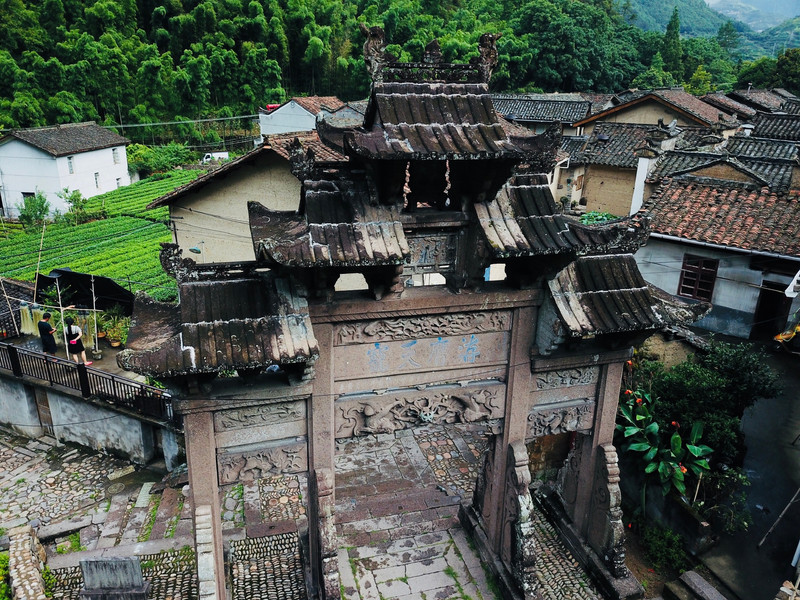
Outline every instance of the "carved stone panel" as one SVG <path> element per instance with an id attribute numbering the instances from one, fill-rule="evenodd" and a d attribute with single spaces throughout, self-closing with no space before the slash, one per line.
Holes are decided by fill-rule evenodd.
<path id="1" fill-rule="evenodd" d="M 336 345 L 346 345 L 384 342 L 388 341 L 462 335 L 468 333 L 475 333 L 499 331 L 509 331 L 511 324 L 511 316 L 509 311 L 495 311 L 493 312 L 483 312 L 461 313 L 449 315 L 384 319 L 366 322 L 348 323 L 338 327 L 335 335 Z"/>
<path id="2" fill-rule="evenodd" d="M 457 233 L 442 233 L 440 234 L 416 235 L 408 235 L 407 239 L 410 252 L 409 263 L 405 269 L 407 273 L 425 273 L 436 272 L 441 273 L 453 271 L 455 266 L 457 242 Z"/>
<path id="3" fill-rule="evenodd" d="M 547 406 L 537 406 L 528 414 L 528 427 L 526 439 L 531 439 L 541 436 L 576 431 L 586 431 L 591 429 L 593 425 L 595 408 L 595 401 L 587 398 L 576 401 L 571 401 L 567 404 L 563 404 Z"/>
<path id="4" fill-rule="evenodd" d="M 494 383 L 483 386 L 439 386 L 428 390 L 412 391 L 402 394 L 362 395 L 336 401 L 335 412 L 336 438 L 345 438 L 378 433 L 388 433 L 425 424 L 466 423 L 503 417 L 505 390 L 504 384 Z"/>
<path id="5" fill-rule="evenodd" d="M 289 421 L 302 420 L 306 418 L 305 401 L 295 401 L 291 402 L 232 409 L 218 412 L 214 414 L 214 423 L 216 431 L 234 430 L 249 427 L 279 424 Z"/>
<path id="6" fill-rule="evenodd" d="M 573 386 L 595 384 L 598 380 L 600 372 L 600 368 L 596 366 L 581 368 L 575 368 L 560 370 L 548 371 L 534 374 L 534 389 L 539 391 Z"/>
<path id="7" fill-rule="evenodd" d="M 218 470 L 220 486 L 240 481 L 247 481 L 260 478 L 269 474 L 292 473 L 304 472 L 308 470 L 308 460 L 306 444 L 293 444 L 238 453 L 219 454 L 218 459 Z"/>

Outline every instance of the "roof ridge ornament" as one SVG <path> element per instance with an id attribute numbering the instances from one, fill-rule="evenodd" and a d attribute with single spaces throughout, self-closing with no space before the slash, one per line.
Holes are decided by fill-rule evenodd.
<path id="1" fill-rule="evenodd" d="M 313 148 L 309 147 L 304 153 L 303 146 L 298 137 L 295 137 L 289 145 L 289 152 L 290 168 L 293 175 L 298 178 L 301 182 L 311 178 L 315 170 L 315 154 Z"/>

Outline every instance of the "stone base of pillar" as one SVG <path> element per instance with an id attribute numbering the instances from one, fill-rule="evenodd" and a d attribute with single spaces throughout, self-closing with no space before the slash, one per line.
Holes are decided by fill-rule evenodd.
<path id="1" fill-rule="evenodd" d="M 602 558 L 588 546 L 575 529 L 564 509 L 558 496 L 554 491 L 547 488 L 540 488 L 535 497 L 535 501 L 539 502 L 544 512 L 559 532 L 565 545 L 575 558 L 590 575 L 593 581 L 606 598 L 613 600 L 637 600 L 644 597 L 644 589 L 629 571 L 625 577 L 615 577 L 607 567 Z"/>
<path id="2" fill-rule="evenodd" d="M 493 550 L 490 543 L 482 520 L 471 505 L 461 504 L 458 517 L 463 528 L 471 535 L 480 556 L 482 563 L 488 567 L 496 578 L 501 593 L 501 597 L 505 600 L 534 600 L 525 596 L 517 584 L 513 575 Z"/>

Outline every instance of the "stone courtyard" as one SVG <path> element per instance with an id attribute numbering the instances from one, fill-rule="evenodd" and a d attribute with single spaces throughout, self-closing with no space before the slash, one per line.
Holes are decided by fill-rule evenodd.
<path id="1" fill-rule="evenodd" d="M 485 424 L 422 427 L 343 441 L 337 445 L 337 526 L 342 597 L 347 600 L 495 599 L 499 595 L 457 518 L 460 502 L 470 498 L 482 452 L 487 442 Z M 82 583 L 78 560 L 92 556 L 140 556 L 144 577 L 152 581 L 151 599 L 187 600 L 198 597 L 190 493 L 178 475 L 171 480 L 175 488 L 160 482 L 160 474 L 134 469 L 123 461 L 78 447 L 57 446 L 52 438 L 29 440 L 0 429 L 0 453 L 5 465 L 0 483 L 0 528 L 34 521 L 48 551 L 48 565 L 56 581 L 54 598 L 76 599 Z M 298 533 L 306 528 L 307 481 L 303 475 L 276 475 L 225 487 L 222 491 L 223 527 L 230 550 L 230 582 L 233 599 L 304 600 L 306 595 L 303 555 Z M 536 514 L 541 567 L 538 576 L 546 599 L 599 598 L 540 512 Z"/>

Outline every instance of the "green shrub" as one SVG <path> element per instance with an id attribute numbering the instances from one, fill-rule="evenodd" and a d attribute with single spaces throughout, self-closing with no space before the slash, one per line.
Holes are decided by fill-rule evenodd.
<path id="1" fill-rule="evenodd" d="M 24 197 L 22 204 L 15 205 L 19 211 L 19 220 L 27 231 L 28 230 L 40 227 L 44 223 L 48 216 L 50 211 L 50 204 L 43 192 L 37 190 L 33 196 Z"/>
<path id="2" fill-rule="evenodd" d="M 619 217 L 606 212 L 596 211 L 590 211 L 580 216 L 580 222 L 583 224 L 593 224 L 602 223 L 619 218 Z"/>
<path id="3" fill-rule="evenodd" d="M 0 553 L 0 600 L 12 600 L 11 587 L 9 577 L 9 569 L 8 565 L 9 561 L 9 557 L 8 553 Z"/>
<path id="4" fill-rule="evenodd" d="M 681 573 L 691 568 L 691 562 L 684 548 L 684 541 L 681 535 L 669 529 L 656 525 L 644 525 L 642 532 L 642 539 L 648 558 L 657 570 L 669 569 Z"/>

